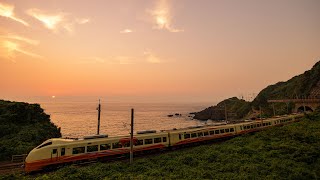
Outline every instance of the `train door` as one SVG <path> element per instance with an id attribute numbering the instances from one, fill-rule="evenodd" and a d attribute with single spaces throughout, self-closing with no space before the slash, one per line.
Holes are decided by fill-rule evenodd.
<path id="1" fill-rule="evenodd" d="M 60 148 L 60 155 L 59 160 L 63 159 L 63 156 L 65 156 L 65 147 L 61 147 L 63 148 Z"/>
<path id="2" fill-rule="evenodd" d="M 51 160 L 53 161 L 57 161 L 59 156 L 59 153 L 57 148 L 53 149 L 52 148 L 51 155 Z"/>

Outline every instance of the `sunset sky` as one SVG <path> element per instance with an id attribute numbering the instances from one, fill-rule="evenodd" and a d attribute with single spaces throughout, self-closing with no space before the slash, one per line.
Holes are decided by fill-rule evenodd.
<path id="1" fill-rule="evenodd" d="M 284 81 L 309 69 L 320 59 L 320 0 L 166 0 L 44 0 L 0 0 L 0 98 L 9 100 L 13 97 L 40 96 L 56 97 L 67 96 L 81 96 L 136 97 L 176 101 L 216 101 L 233 96 L 248 96 L 259 91 L 268 85 L 280 81 Z"/>

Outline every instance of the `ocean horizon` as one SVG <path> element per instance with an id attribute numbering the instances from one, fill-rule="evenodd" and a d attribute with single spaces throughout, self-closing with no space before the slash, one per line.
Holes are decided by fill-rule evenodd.
<path id="1" fill-rule="evenodd" d="M 128 135 L 130 130 L 131 110 L 133 108 L 135 113 L 134 118 L 134 132 L 145 130 L 167 130 L 177 128 L 176 129 L 213 123 L 212 121 L 201 121 L 193 119 L 189 113 L 201 111 L 205 108 L 214 104 L 202 102 L 171 102 L 155 101 L 153 102 L 139 101 L 119 99 L 102 97 L 103 98 L 91 97 L 57 97 L 37 96 L 39 97 L 12 98 L 7 100 L 14 101 L 19 101 L 39 104 L 44 109 L 45 113 L 49 114 L 52 122 L 56 125 L 61 128 L 62 137 L 70 137 L 77 138 L 89 135 L 97 134 L 97 122 L 98 114 L 97 109 L 100 98 L 101 102 L 101 111 L 100 134 L 108 134 L 109 136 Z M 174 116 L 175 113 L 181 114 L 181 116 Z M 173 117 L 168 117 L 169 114 L 173 114 Z"/>

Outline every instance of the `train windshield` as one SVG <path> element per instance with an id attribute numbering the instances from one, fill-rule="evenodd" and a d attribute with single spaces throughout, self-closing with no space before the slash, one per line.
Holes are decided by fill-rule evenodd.
<path id="1" fill-rule="evenodd" d="M 53 143 L 50 141 L 45 143 L 44 143 L 37 147 L 37 149 L 39 149 L 46 146 L 51 145 Z"/>

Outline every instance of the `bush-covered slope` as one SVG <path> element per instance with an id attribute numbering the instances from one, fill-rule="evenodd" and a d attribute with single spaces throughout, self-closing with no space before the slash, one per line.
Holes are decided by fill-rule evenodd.
<path id="1" fill-rule="evenodd" d="M 0 100 L 0 160 L 10 159 L 11 155 L 18 154 L 24 154 L 29 152 L 33 148 L 41 143 L 45 140 L 54 137 L 61 137 L 60 129 L 55 126 L 50 120 L 50 116 L 44 113 L 43 109 L 37 104 L 31 104 L 19 102 L 12 102 Z"/>
<path id="2" fill-rule="evenodd" d="M 296 76 L 285 82 L 280 82 L 273 85 L 271 85 L 267 87 L 260 92 L 252 103 L 252 104 L 256 109 L 260 106 L 268 106 L 267 100 L 270 99 L 282 99 L 305 98 L 320 98 L 320 94 L 316 93 L 313 93 L 315 88 L 320 88 L 319 86 L 320 78 L 320 61 L 314 65 L 312 69 L 307 71 L 300 75 Z"/>

